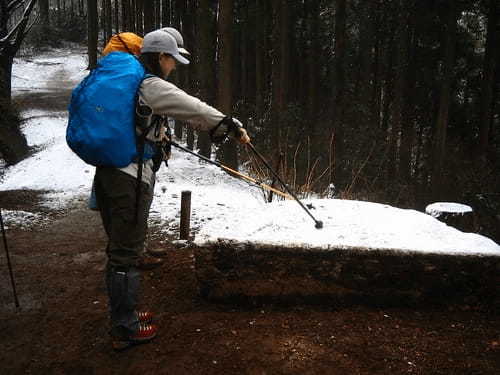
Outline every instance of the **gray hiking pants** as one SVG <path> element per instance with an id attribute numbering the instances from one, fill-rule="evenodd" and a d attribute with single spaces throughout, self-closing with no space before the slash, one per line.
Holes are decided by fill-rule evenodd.
<path id="1" fill-rule="evenodd" d="M 140 284 L 140 272 L 135 268 L 143 248 L 147 232 L 147 221 L 153 193 L 152 189 L 146 184 L 142 182 L 138 208 L 136 211 L 136 197 L 137 179 L 115 168 L 97 167 L 94 181 L 96 197 L 105 231 L 108 237 L 108 242 L 106 250 L 108 261 L 106 269 L 106 282 L 108 294 L 112 329 L 111 335 L 125 337 L 138 329 L 137 308 Z"/>

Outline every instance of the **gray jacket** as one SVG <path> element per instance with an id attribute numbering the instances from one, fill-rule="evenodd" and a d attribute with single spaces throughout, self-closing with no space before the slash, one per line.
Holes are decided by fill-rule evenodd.
<path id="1" fill-rule="evenodd" d="M 215 127 L 225 116 L 221 112 L 207 104 L 183 91 L 173 84 L 157 77 L 151 77 L 144 80 L 141 85 L 139 91 L 139 99 L 151 108 L 154 114 L 172 117 L 177 120 L 184 121 L 195 130 L 209 131 Z M 142 181 L 150 185 L 153 181 L 154 175 L 152 167 L 152 161 L 149 160 L 144 163 Z M 132 176 L 137 177 L 138 164 L 134 162 L 125 167 L 119 169 Z M 157 141 L 152 131 L 148 134 L 147 139 L 153 141 Z"/>

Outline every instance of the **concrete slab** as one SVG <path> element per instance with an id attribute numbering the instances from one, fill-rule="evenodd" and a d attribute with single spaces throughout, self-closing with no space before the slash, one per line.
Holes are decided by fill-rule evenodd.
<path id="1" fill-rule="evenodd" d="M 478 302 L 500 306 L 500 254 L 487 254 L 458 252 L 449 254 L 416 251 L 361 247 L 333 246 L 328 248 L 308 247 L 290 247 L 223 240 L 198 245 L 195 249 L 196 273 L 202 295 L 213 301 L 227 301 L 242 299 L 258 301 L 277 300 L 284 302 L 345 303 L 360 303 L 402 305 L 410 305 L 424 303 L 459 303 L 474 304 Z"/>

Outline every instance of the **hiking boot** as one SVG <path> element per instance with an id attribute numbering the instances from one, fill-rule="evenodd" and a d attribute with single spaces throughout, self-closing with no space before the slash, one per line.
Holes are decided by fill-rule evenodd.
<path id="1" fill-rule="evenodd" d="M 113 350 L 118 351 L 124 350 L 132 346 L 146 343 L 150 341 L 156 337 L 157 333 L 158 327 L 155 325 L 140 323 L 137 331 L 126 338 L 112 338 L 112 344 Z"/>
<path id="2" fill-rule="evenodd" d="M 137 311 L 137 316 L 140 323 L 151 323 L 153 319 L 153 313 L 149 311 Z"/>
<path id="3" fill-rule="evenodd" d="M 138 261 L 137 268 L 143 270 L 150 270 L 158 267 L 163 264 L 164 261 L 162 259 L 146 255 L 142 255 L 139 259 Z"/>

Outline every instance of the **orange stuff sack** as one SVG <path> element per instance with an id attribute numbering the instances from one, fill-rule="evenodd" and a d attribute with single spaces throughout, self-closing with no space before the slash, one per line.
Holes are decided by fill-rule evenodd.
<path id="1" fill-rule="evenodd" d="M 133 33 L 129 32 L 123 32 L 112 36 L 103 51 L 103 57 L 110 53 L 118 51 L 131 53 L 132 54 L 138 56 L 140 55 L 143 39 L 139 36 Z"/>

